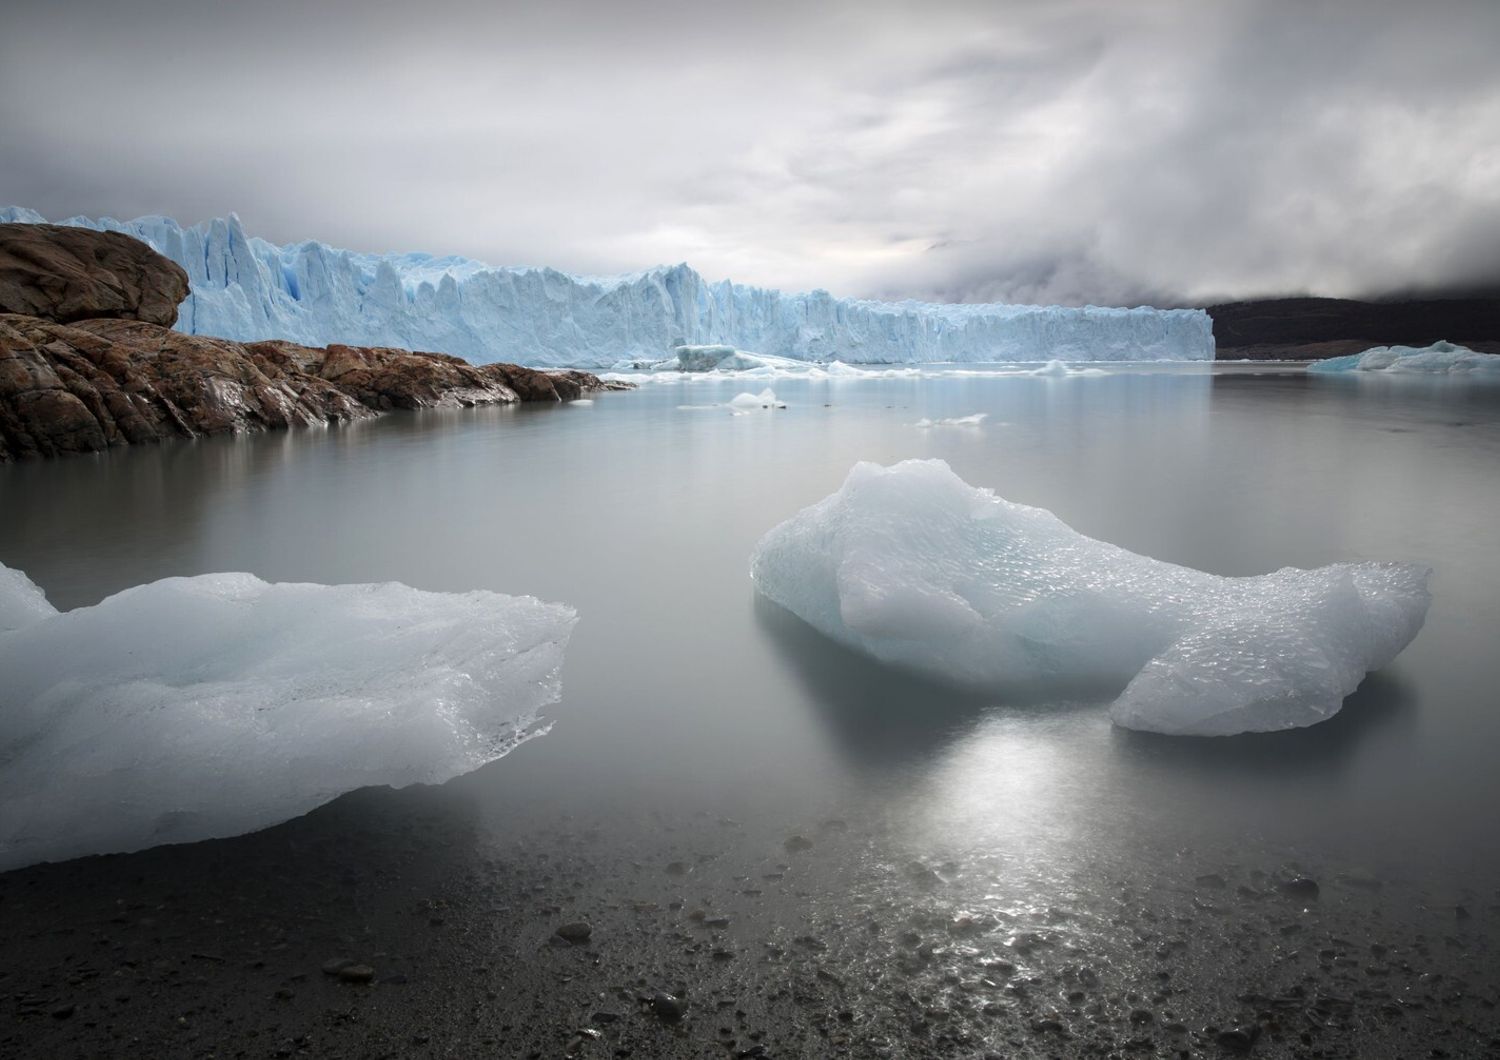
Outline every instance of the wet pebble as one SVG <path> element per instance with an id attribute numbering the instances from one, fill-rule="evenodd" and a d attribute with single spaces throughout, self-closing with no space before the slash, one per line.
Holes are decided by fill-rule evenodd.
<path id="1" fill-rule="evenodd" d="M 592 926 L 586 922 L 580 921 L 563 924 L 554 931 L 557 936 L 575 945 L 582 944 L 588 941 L 592 933 Z"/>
<path id="2" fill-rule="evenodd" d="M 1278 885 L 1281 892 L 1287 896 L 1302 899 L 1316 899 L 1321 891 L 1317 882 L 1307 877 L 1295 877 L 1284 881 Z"/>
<path id="3" fill-rule="evenodd" d="M 652 996 L 649 1003 L 652 1011 L 656 1016 L 665 1022 L 674 1023 L 681 1021 L 686 1014 L 689 1005 L 686 1000 L 664 992 L 658 992 Z"/>

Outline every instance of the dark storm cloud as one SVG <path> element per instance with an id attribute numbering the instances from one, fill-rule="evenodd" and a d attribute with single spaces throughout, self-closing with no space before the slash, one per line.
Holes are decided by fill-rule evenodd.
<path id="1" fill-rule="evenodd" d="M 1500 35 L 1500 3 L 1450 3 L 1053 0 L 1045 3 L 548 3 L 214 3 L 83 1 L 10 4 L 0 41 L 0 199 L 61 215 L 166 213 L 188 222 L 237 210 L 252 231 L 280 241 L 313 237 L 357 249 L 417 249 L 604 273 L 687 259 L 711 277 L 856 295 L 1078 302 L 1188 301 L 1298 291 L 1345 294 L 1500 284 L 1500 73 L 1491 53 Z"/>

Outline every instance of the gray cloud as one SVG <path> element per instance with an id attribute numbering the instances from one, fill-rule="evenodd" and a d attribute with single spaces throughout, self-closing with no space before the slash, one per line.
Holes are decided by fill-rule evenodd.
<path id="1" fill-rule="evenodd" d="M 617 272 L 686 259 L 710 277 L 863 296 L 1114 303 L 1198 301 L 1293 291 L 1348 295 L 1500 284 L 1500 73 L 1490 53 L 1500 36 L 1500 7 L 1491 0 L 1413 5 L 1375 0 L 1190 0 L 828 4 L 582 3 L 185 2 L 181 0 L 20 1 L 8 10 L 0 51 L 0 198 L 56 215 L 166 213 L 186 222 L 238 210 L 251 230 L 280 242 L 311 237 L 360 250 L 419 249 L 589 272 Z"/>

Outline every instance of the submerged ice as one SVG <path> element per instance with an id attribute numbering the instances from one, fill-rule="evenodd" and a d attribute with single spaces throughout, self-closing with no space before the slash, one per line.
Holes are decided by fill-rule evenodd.
<path id="1" fill-rule="evenodd" d="M 147 243 L 185 268 L 192 286 L 177 323 L 178 330 L 245 341 L 280 338 L 320 347 L 332 343 L 397 347 L 454 354 L 476 362 L 509 361 L 538 366 L 609 367 L 670 359 L 675 348 L 723 346 L 801 362 L 893 363 L 1079 360 L 1210 360 L 1214 349 L 1210 318 L 1202 310 L 875 302 L 834 297 L 825 290 L 794 294 L 705 279 L 685 263 L 612 278 L 577 277 L 547 268 L 498 268 L 465 258 L 419 254 L 358 254 L 311 241 L 280 246 L 249 235 L 234 215 L 188 227 L 159 215 L 128 221 L 74 217 L 62 224 L 123 232 Z M 0 208 L 0 221 L 42 222 L 34 210 Z"/>
<path id="2" fill-rule="evenodd" d="M 881 660 L 969 689 L 997 692 L 1121 691 L 1110 710 L 1113 721 L 1128 728 L 1180 735 L 1222 735 L 1309 726 L 1335 714 L 1366 673 L 1387 665 L 1420 631 L 1429 603 L 1427 568 L 1396 563 L 1346 563 L 1310 570 L 1288 568 L 1257 577 L 1226 578 L 1142 556 L 1077 533 L 1045 509 L 1020 505 L 966 484 L 941 460 L 911 460 L 889 467 L 858 463 L 838 491 L 766 533 L 754 551 L 751 571 L 758 591 L 834 640 Z"/>
<path id="3" fill-rule="evenodd" d="M 428 593 L 398 584 L 356 585 L 271 584 L 244 573 L 167 579 L 125 590 L 91 607 L 58 613 L 20 571 L 0 570 L 0 868 L 242 833 L 290 819 L 358 786 L 441 782 L 499 757 L 537 730 L 538 712 L 560 693 L 559 671 L 576 616 L 569 607 L 488 592 Z"/>

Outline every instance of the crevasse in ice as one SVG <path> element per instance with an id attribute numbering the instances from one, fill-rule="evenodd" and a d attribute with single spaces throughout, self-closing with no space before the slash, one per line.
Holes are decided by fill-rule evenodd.
<path id="1" fill-rule="evenodd" d="M 489 592 L 429 593 L 395 583 L 364 585 L 271 584 L 244 573 L 167 579 L 125 590 L 93 606 L 58 613 L 21 572 L 0 568 L 0 871 L 40 861 L 243 833 L 287 820 L 359 786 L 441 782 L 499 757 L 538 730 L 539 710 L 560 695 L 559 671 L 576 616 L 569 607 Z"/>
<path id="2" fill-rule="evenodd" d="M 1110 717 L 1124 727 L 1180 735 L 1222 735 L 1308 726 L 1334 715 L 1367 672 L 1385 666 L 1418 634 L 1428 609 L 1427 568 L 1399 563 L 1343 563 L 1308 571 L 1290 568 L 1255 577 L 1222 577 L 1145 557 L 1077 533 L 1047 510 L 1013 503 L 965 483 L 942 460 L 911 460 L 889 467 L 858 463 L 838 491 L 767 532 L 753 552 L 752 574 L 757 591 L 840 643 L 881 660 L 964 688 L 1002 694 L 1118 692 Z"/>

